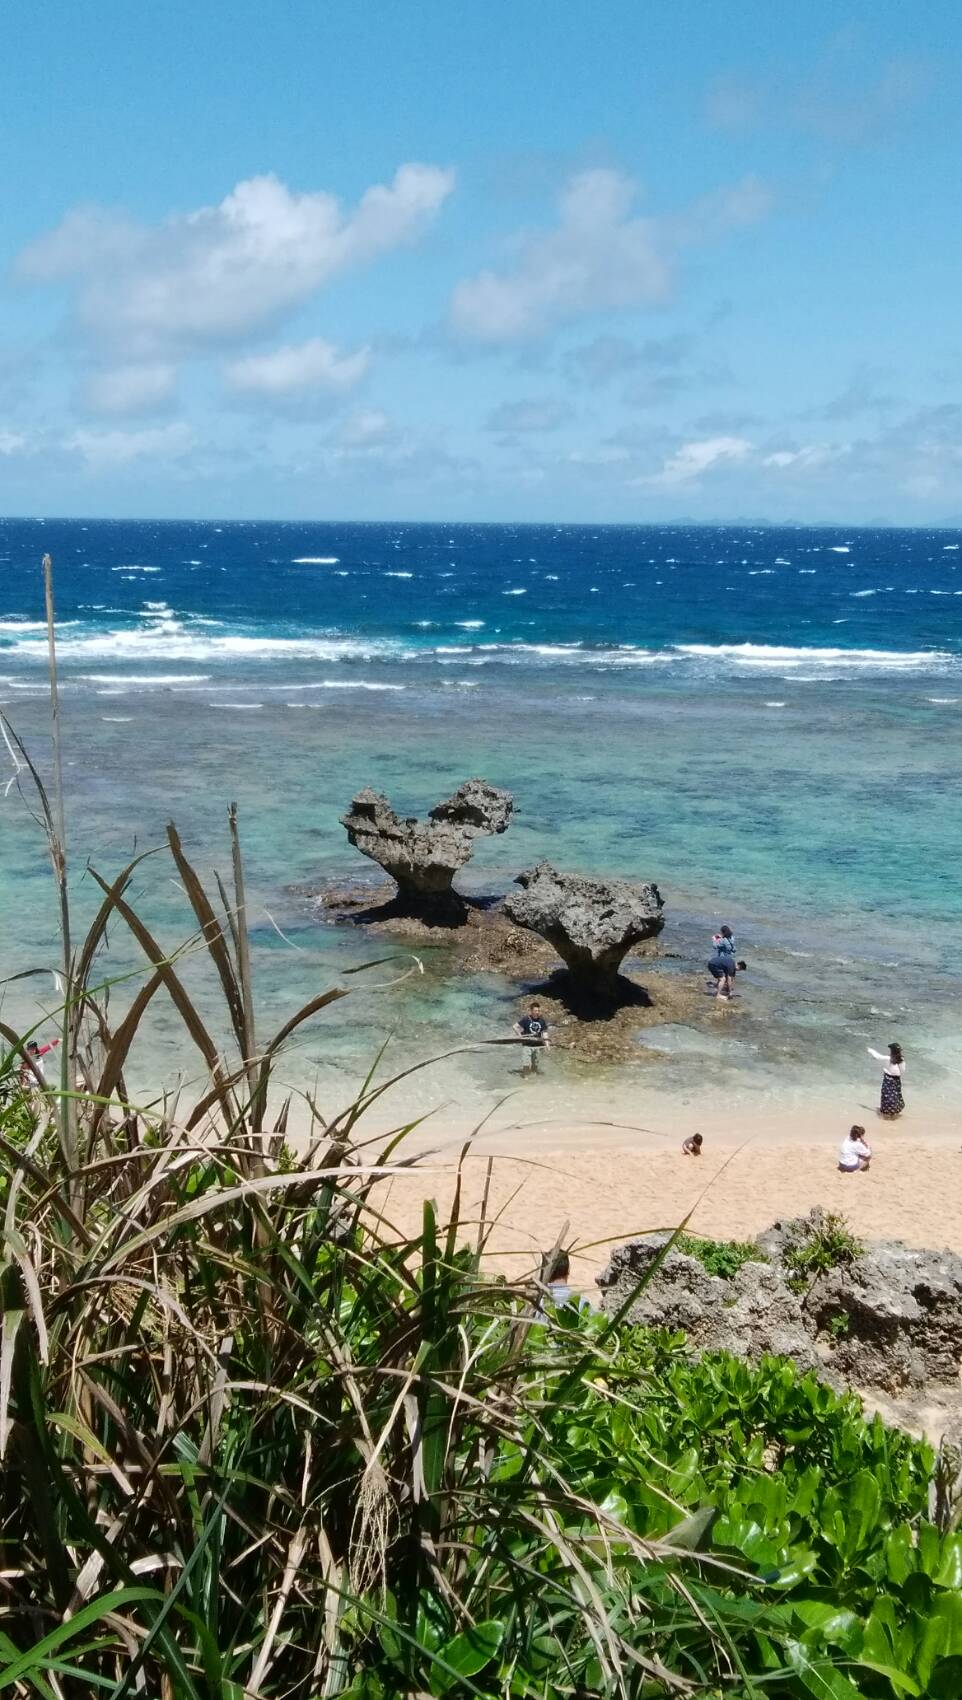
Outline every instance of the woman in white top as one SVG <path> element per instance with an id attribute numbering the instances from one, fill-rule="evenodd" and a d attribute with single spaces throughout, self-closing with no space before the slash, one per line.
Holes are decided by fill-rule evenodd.
<path id="1" fill-rule="evenodd" d="M 840 1145 L 838 1165 L 839 1170 L 844 1173 L 851 1173 L 868 1170 L 872 1153 L 866 1138 L 864 1126 L 854 1125 Z"/>
<path id="2" fill-rule="evenodd" d="M 905 1107 L 902 1089 L 905 1065 L 901 1048 L 897 1042 L 890 1042 L 887 1055 L 875 1051 L 872 1047 L 868 1047 L 869 1054 L 884 1063 L 879 1114 L 888 1119 L 894 1119 L 901 1114 Z"/>

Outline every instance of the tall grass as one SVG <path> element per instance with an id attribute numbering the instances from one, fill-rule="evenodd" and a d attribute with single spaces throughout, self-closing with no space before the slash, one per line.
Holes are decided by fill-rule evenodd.
<path id="1" fill-rule="evenodd" d="M 110 883 L 95 873 L 104 901 L 77 956 L 70 989 L 82 1086 L 70 1088 L 81 1156 L 72 1168 L 55 1129 L 59 1091 L 13 1092 L 0 1119 L 4 1188 L 0 1393 L 0 1688 L 49 1696 L 253 1697 L 425 1692 L 486 1693 L 481 1673 L 496 1664 L 499 1694 L 689 1692 L 692 1658 L 676 1649 L 675 1619 L 696 1627 L 704 1656 L 732 1667 L 724 1637 L 695 1606 L 683 1573 L 691 1558 L 667 1536 L 646 1542 L 579 1490 L 545 1435 L 571 1387 L 608 1361 L 605 1341 L 536 1316 L 537 1288 L 488 1279 L 481 1268 L 490 1223 L 469 1219 L 458 1196 L 447 1224 L 427 1202 L 420 1233 L 405 1237 L 377 1212 L 374 1185 L 406 1164 L 398 1127 L 372 1161 L 360 1119 L 382 1082 L 325 1127 L 315 1116 L 308 1146 L 296 1155 L 267 1115 L 272 1071 L 286 1038 L 348 990 L 325 989 L 256 1051 L 251 993 L 234 900 L 214 906 L 171 827 L 167 846 L 220 985 L 236 1058 L 228 1062 L 165 950 L 127 899 L 133 864 Z M 192 1102 L 144 1109 L 127 1087 L 126 1070 L 147 1007 L 164 992 L 207 1071 Z M 114 1028 L 97 981 L 97 950 L 112 919 L 122 920 L 146 958 L 145 976 Z M 674 1579 L 671 1605 L 658 1622 L 645 1601 L 644 1574 L 650 1565 Z M 23 1039 L 8 1028 L 0 1076 L 10 1083 L 23 1056 Z M 363 1671 L 391 1670 L 397 1688 L 364 1687 Z"/>

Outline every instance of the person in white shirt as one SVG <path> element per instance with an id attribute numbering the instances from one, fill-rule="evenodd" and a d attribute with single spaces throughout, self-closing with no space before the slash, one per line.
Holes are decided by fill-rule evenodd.
<path id="1" fill-rule="evenodd" d="M 867 1140 L 864 1127 L 854 1124 L 841 1143 L 839 1150 L 838 1169 L 845 1174 L 868 1170 L 872 1154 L 870 1145 Z"/>
<path id="2" fill-rule="evenodd" d="M 902 1050 L 898 1043 L 890 1042 L 887 1056 L 875 1050 L 871 1047 L 867 1047 L 869 1054 L 884 1063 L 879 1113 L 887 1119 L 894 1119 L 901 1114 L 905 1107 L 902 1088 L 905 1066 Z"/>

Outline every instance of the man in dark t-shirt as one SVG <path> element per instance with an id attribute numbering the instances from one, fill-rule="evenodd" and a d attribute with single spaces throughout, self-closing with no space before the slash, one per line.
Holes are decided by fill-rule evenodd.
<path id="1" fill-rule="evenodd" d="M 530 1072 L 538 1073 L 538 1052 L 549 1049 L 548 1024 L 541 1010 L 540 1003 L 532 1002 L 527 1013 L 514 1024 L 514 1032 L 523 1042 Z"/>

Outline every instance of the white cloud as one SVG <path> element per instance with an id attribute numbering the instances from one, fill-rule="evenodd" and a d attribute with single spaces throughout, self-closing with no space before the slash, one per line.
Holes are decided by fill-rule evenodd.
<path id="1" fill-rule="evenodd" d="M 85 399 L 89 408 L 96 413 L 120 416 L 149 412 L 161 407 L 174 398 L 176 372 L 170 364 L 159 363 L 125 365 L 97 373 L 89 379 L 85 388 Z"/>
<path id="2" fill-rule="evenodd" d="M 667 487 L 682 485 L 696 480 L 709 470 L 721 464 L 744 461 L 752 452 L 752 445 L 747 439 L 731 436 L 720 436 L 712 438 L 692 441 L 684 444 L 666 460 L 658 474 L 632 482 Z"/>
<path id="3" fill-rule="evenodd" d="M 772 199 L 755 178 L 704 199 L 686 213 L 673 217 L 651 217 L 634 214 L 638 186 L 626 175 L 614 169 L 595 169 L 572 176 L 560 196 L 557 227 L 525 236 L 520 242 L 520 259 L 512 271 L 486 270 L 457 284 L 450 303 L 449 326 L 460 337 L 491 346 L 540 338 L 562 323 L 592 312 L 662 305 L 672 295 L 678 249 L 764 215 Z"/>
<path id="4" fill-rule="evenodd" d="M 162 427 L 147 428 L 135 431 L 79 429 L 64 441 L 64 448 L 75 453 L 96 470 L 115 468 L 146 459 L 167 462 L 181 459 L 194 448 L 194 433 L 186 423 L 178 422 Z"/>
<path id="5" fill-rule="evenodd" d="M 225 369 L 226 382 L 235 391 L 275 398 L 295 396 L 315 391 L 342 394 L 354 388 L 366 374 L 370 365 L 370 349 L 364 347 L 351 354 L 343 354 L 336 345 L 321 338 L 313 338 L 299 345 L 285 345 L 265 354 L 251 355 L 232 362 Z"/>
<path id="6" fill-rule="evenodd" d="M 805 470 L 817 468 L 840 458 L 849 452 L 849 444 L 836 445 L 815 443 L 803 445 L 794 449 L 785 449 L 774 451 L 762 457 L 761 465 L 779 470 L 793 469 L 798 470 Z"/>
<path id="7" fill-rule="evenodd" d="M 11 456 L 25 450 L 27 446 L 27 440 L 24 434 L 0 427 L 0 455 Z"/>
<path id="8" fill-rule="evenodd" d="M 356 450 L 382 446 L 391 441 L 395 434 L 395 426 L 389 415 L 381 409 L 368 409 L 354 413 L 345 422 L 339 435 L 339 441 L 346 448 Z"/>
<path id="9" fill-rule="evenodd" d="M 243 338 L 304 302 L 334 275 L 415 240 L 430 223 L 454 188 L 454 172 L 411 162 L 400 167 L 389 185 L 373 185 L 349 211 L 327 191 L 294 192 L 273 174 L 242 180 L 220 204 L 174 215 L 157 226 L 145 226 L 95 207 L 73 210 L 58 227 L 29 246 L 19 258 L 19 276 L 30 282 L 63 282 L 75 286 L 79 321 L 97 338 L 139 360 Z"/>

